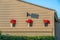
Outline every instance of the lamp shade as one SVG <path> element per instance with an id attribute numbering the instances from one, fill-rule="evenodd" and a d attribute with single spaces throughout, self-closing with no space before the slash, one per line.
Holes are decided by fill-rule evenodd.
<path id="1" fill-rule="evenodd" d="M 29 19 L 25 21 L 28 23 L 32 23 L 34 21 L 30 19 Z"/>
<path id="2" fill-rule="evenodd" d="M 43 20 L 44 23 L 46 23 L 50 24 L 50 20 Z"/>
<path id="3" fill-rule="evenodd" d="M 15 24 L 16 24 L 16 20 L 10 20 L 10 23 Z"/>

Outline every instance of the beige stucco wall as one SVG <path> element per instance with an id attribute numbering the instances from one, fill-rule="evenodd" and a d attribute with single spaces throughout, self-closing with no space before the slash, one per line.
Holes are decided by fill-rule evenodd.
<path id="1" fill-rule="evenodd" d="M 24 34 L 22 32 L 21 36 L 22 35 L 26 34 L 24 35 L 33 35 L 31 34 L 35 35 L 39 35 L 37 34 L 42 35 L 54 35 L 53 30 L 54 32 L 54 11 L 43 8 L 39 7 L 26 3 L 19 1 L 13 0 L 15 1 L 11 0 L 7 1 L 7 0 L 6 1 L 2 0 L 0 2 L 0 30 L 3 31 L 3 32 L 9 30 L 7 31 L 37 31 L 37 33 L 31 33 L 33 34 L 25 32 Z M 27 15 L 26 14 L 27 12 L 31 14 L 34 13 L 34 14 L 38 14 L 39 16 L 39 18 L 37 19 L 31 18 L 33 21 L 33 26 L 32 27 L 28 27 L 27 23 L 24 21 L 29 18 L 25 16 Z M 16 19 L 17 21 L 16 27 L 15 28 L 11 28 L 10 26 L 10 22 L 8 22 L 12 19 Z M 48 27 L 45 27 L 43 21 L 45 19 L 51 20 L 50 21 L 50 23 Z M 41 31 L 46 31 L 44 32 L 39 32 Z M 10 32 L 10 33 L 11 33 L 12 32 Z"/>

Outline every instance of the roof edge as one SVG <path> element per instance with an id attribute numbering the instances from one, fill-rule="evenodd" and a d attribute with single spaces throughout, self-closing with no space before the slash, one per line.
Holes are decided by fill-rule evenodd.
<path id="1" fill-rule="evenodd" d="M 49 10 L 56 11 L 56 10 L 49 8 L 38 5 L 28 2 L 21 0 L 21 2 L 22 2 L 33 5 L 39 7 L 44 8 Z"/>

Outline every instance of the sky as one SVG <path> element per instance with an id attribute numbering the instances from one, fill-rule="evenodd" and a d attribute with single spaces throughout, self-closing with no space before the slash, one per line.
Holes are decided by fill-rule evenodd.
<path id="1" fill-rule="evenodd" d="M 38 5 L 49 8 L 56 10 L 57 14 L 57 15 L 60 19 L 60 0 L 24 0 L 24 1 L 32 3 Z"/>

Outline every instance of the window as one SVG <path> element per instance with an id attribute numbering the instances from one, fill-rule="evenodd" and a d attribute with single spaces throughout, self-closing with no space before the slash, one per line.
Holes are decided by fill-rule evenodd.
<path id="1" fill-rule="evenodd" d="M 32 17 L 30 18 L 39 18 L 39 15 L 37 14 L 31 13 L 33 14 L 31 14 L 27 12 L 27 17 L 30 16 Z"/>
<path id="2" fill-rule="evenodd" d="M 34 18 L 39 18 L 39 15 L 37 14 L 33 14 L 32 12 L 31 17 Z"/>

